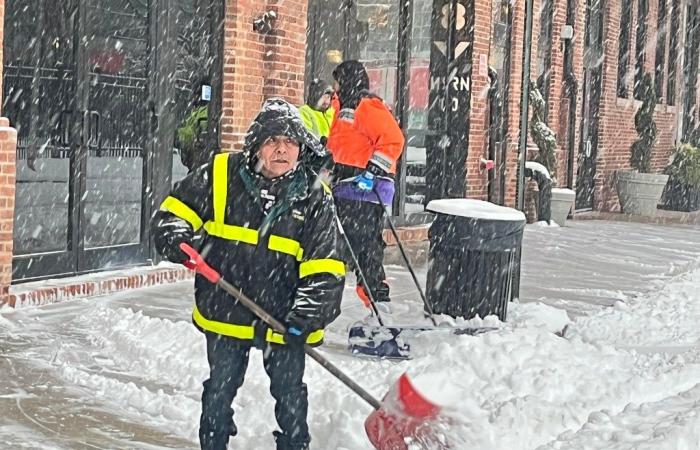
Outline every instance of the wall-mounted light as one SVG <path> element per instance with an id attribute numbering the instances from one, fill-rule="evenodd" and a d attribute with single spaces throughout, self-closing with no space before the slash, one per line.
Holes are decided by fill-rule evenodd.
<path id="1" fill-rule="evenodd" d="M 272 23 L 277 17 L 276 12 L 271 10 L 265 13 L 258 18 L 253 21 L 253 30 L 258 33 L 265 34 L 269 33 L 272 29 Z"/>

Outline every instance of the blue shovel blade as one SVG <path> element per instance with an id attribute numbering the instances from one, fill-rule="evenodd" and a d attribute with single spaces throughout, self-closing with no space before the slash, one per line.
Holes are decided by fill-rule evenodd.
<path id="1" fill-rule="evenodd" d="M 494 327 L 451 327 L 410 325 L 402 326 L 357 325 L 350 328 L 349 333 L 349 349 L 354 354 L 385 358 L 395 358 L 406 359 L 410 358 L 410 338 L 420 332 L 445 332 L 458 335 L 476 335 L 498 329 Z"/>
<path id="2" fill-rule="evenodd" d="M 375 326 L 352 326 L 349 331 L 349 348 L 351 353 L 383 358 L 397 358 L 406 359 L 409 357 L 410 345 L 399 336 L 402 330 L 400 327 Z"/>

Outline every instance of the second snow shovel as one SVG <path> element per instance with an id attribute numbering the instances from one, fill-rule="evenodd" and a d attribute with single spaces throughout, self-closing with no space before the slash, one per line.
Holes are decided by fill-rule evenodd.
<path id="1" fill-rule="evenodd" d="M 423 302 L 426 314 L 433 325 L 400 325 L 394 324 L 387 326 L 380 321 L 379 325 L 358 324 L 351 327 L 349 334 L 350 349 L 354 353 L 372 356 L 390 358 L 410 358 L 410 339 L 419 333 L 429 331 L 437 331 L 460 335 L 476 335 L 497 329 L 493 327 L 463 327 L 439 326 L 435 318 L 431 307 L 420 284 L 407 255 L 397 231 L 379 194 L 375 188 L 372 192 L 374 193 L 393 234 L 406 265 Z"/>
<path id="2" fill-rule="evenodd" d="M 306 344 L 303 351 L 370 405 L 375 411 L 365 420 L 365 429 L 369 439 L 377 450 L 408 450 L 406 439 L 414 440 L 421 437 L 416 435 L 425 433 L 426 426 L 439 419 L 440 408 L 417 391 L 405 372 L 399 379 L 394 387 L 381 402 L 366 391 L 312 347 Z M 223 279 L 217 271 L 207 264 L 201 255 L 188 244 L 182 243 L 179 248 L 191 259 L 183 264 L 195 271 L 239 301 L 276 332 L 282 334 L 286 333 L 286 327 L 238 289 Z"/>

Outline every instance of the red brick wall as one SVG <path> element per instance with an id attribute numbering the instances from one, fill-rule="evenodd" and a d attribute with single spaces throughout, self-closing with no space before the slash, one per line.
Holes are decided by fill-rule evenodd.
<path id="1" fill-rule="evenodd" d="M 487 200 L 488 173 L 480 173 L 480 164 L 481 158 L 486 158 L 488 154 L 488 91 L 489 87 L 488 68 L 488 59 L 492 21 L 491 14 L 476 14 L 474 24 L 474 43 L 472 57 L 472 81 L 469 140 L 469 149 L 467 161 L 467 197 Z M 475 11 L 491 11 L 491 0 L 475 0 Z"/>
<path id="2" fill-rule="evenodd" d="M 2 76 L 4 64 L 4 48 L 3 44 L 4 30 L 4 16 L 5 0 L 0 0 L 0 98 L 2 94 L 2 84 L 3 78 Z"/>
<path id="3" fill-rule="evenodd" d="M 523 55 L 525 8 L 525 2 L 513 2 L 513 13 L 511 43 L 509 93 L 508 104 L 503 107 L 508 109 L 508 134 L 504 137 L 507 141 L 507 158 L 505 175 L 506 179 L 506 187 L 505 204 L 509 206 L 515 206 L 517 181 L 517 164 L 520 121 L 520 101 L 522 82 L 522 72 L 523 68 L 522 59 Z M 536 54 L 536 35 L 533 31 L 533 42 L 531 54 Z"/>
<path id="4" fill-rule="evenodd" d="M 629 99 L 617 98 L 618 42 L 622 0 L 607 2 L 605 8 L 603 82 L 600 110 L 600 124 L 596 179 L 596 186 L 594 196 L 594 209 L 606 211 L 619 211 L 619 205 L 614 183 L 616 170 L 630 170 L 629 158 L 631 145 L 638 137 L 634 125 L 634 116 L 641 103 L 633 99 L 633 80 L 628 87 Z M 674 146 L 676 122 L 676 108 L 667 106 L 664 99 L 657 107 L 654 116 L 658 131 L 656 143 L 653 152 L 653 171 L 658 172 L 662 171 Z M 644 72 L 653 73 L 655 63 L 658 1 L 649 1 L 649 12 L 647 16 L 647 38 Z M 634 2 L 632 27 L 630 69 L 634 71 L 636 47 L 637 2 Z"/>
<path id="5" fill-rule="evenodd" d="M 0 305 L 9 301 L 9 287 L 11 282 L 12 270 L 13 235 L 13 226 L 15 195 L 15 164 L 17 137 L 17 131 L 9 126 L 9 120 L 5 118 L 0 118 Z M 5 0 L 0 0 L 0 61 L 3 61 L 4 13 Z M 0 67 L 0 94 L 2 91 L 2 67 Z"/>
<path id="6" fill-rule="evenodd" d="M 618 211 L 619 205 L 614 186 L 614 171 L 629 169 L 630 148 L 637 136 L 634 126 L 634 115 L 641 102 L 617 98 L 617 66 L 621 0 L 604 1 L 604 46 L 603 77 L 600 110 L 599 138 L 594 209 Z M 566 22 L 566 0 L 555 0 L 552 33 L 552 58 L 548 124 L 557 136 L 558 186 L 564 186 L 566 181 L 568 112 L 569 102 L 565 95 L 563 42 L 561 38 L 561 28 Z M 515 199 L 520 110 L 519 106 L 521 87 L 525 8 L 525 2 L 514 2 L 514 9 L 511 59 L 508 137 L 507 190 L 506 205 L 515 205 Z M 585 30 L 585 2 L 576 2 L 573 45 L 573 61 L 574 73 L 579 85 L 577 94 L 574 155 L 574 179 L 576 175 L 580 135 L 584 70 L 583 61 Z M 658 134 L 652 158 L 653 171 L 659 172 L 665 167 L 675 142 L 677 130 L 677 106 L 667 106 L 663 98 L 655 113 Z M 650 0 L 647 18 L 647 35 L 645 71 L 653 71 L 655 63 L 658 1 Z M 539 32 L 539 20 L 542 0 L 534 0 L 534 13 L 531 55 L 531 80 L 536 78 L 537 43 Z M 636 36 L 637 2 L 634 3 L 630 54 L 635 55 Z M 668 40 L 666 46 L 664 90 L 667 82 L 668 62 Z M 528 135 L 529 158 L 532 158 L 532 139 Z M 677 68 L 678 77 L 676 85 L 680 87 L 682 67 Z M 632 55 L 629 66 L 634 70 L 635 59 Z M 670 5 L 666 11 L 670 15 Z"/>
<path id="7" fill-rule="evenodd" d="M 13 224 L 15 197 L 15 162 L 17 138 L 17 131 L 9 126 L 9 120 L 5 118 L 0 118 L 0 305 L 7 302 L 12 273 L 13 231 Z"/>
<path id="8" fill-rule="evenodd" d="M 244 135 L 250 123 L 258 111 L 264 99 L 270 96 L 280 96 L 297 103 L 303 99 L 307 0 L 227 0 L 224 28 L 224 57 L 222 125 L 222 148 L 226 150 L 233 149 L 240 149 Z M 267 36 L 253 31 L 253 21 L 264 13 L 273 9 L 277 14 L 277 19 L 273 21 L 273 29 Z"/>

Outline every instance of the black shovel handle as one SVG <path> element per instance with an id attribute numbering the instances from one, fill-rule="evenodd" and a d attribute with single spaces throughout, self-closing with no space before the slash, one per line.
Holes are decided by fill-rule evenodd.
<path id="1" fill-rule="evenodd" d="M 437 325 L 432 308 L 429 304 L 412 266 L 406 253 L 397 231 L 383 202 L 376 188 L 373 188 L 373 191 L 376 196 L 392 232 L 408 269 L 418 290 L 422 300 L 429 315 L 429 317 L 434 326 L 438 326 Z"/>
<path id="2" fill-rule="evenodd" d="M 195 271 L 225 291 L 245 306 L 268 325 L 276 332 L 282 334 L 286 334 L 286 326 L 268 313 L 236 287 L 224 280 L 218 272 L 206 263 L 202 256 L 193 248 L 186 243 L 182 243 L 179 248 L 191 258 L 184 263 L 185 266 Z M 376 410 L 381 409 L 381 403 L 350 378 L 312 347 L 305 343 L 304 348 L 305 353 L 317 362 L 329 372 L 364 400 Z"/>
<path id="3" fill-rule="evenodd" d="M 364 290 L 368 297 L 371 307 L 380 326 L 384 326 L 385 325 L 377 307 L 375 299 L 367 282 L 364 272 L 360 266 L 357 256 L 344 229 L 341 221 L 336 211 L 335 213 L 335 218 L 340 234 L 342 235 L 349 253 L 356 269 L 356 271 Z"/>

